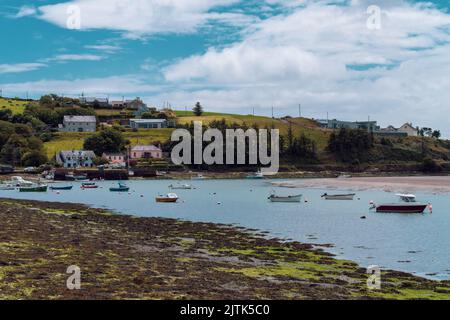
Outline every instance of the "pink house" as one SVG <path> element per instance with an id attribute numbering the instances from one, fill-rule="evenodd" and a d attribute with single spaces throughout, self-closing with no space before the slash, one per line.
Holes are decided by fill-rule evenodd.
<path id="1" fill-rule="evenodd" d="M 161 148 L 151 145 L 143 146 L 145 145 L 140 145 L 132 148 L 131 147 L 130 154 L 130 159 L 144 159 L 155 158 L 159 159 L 162 158 L 162 152 Z"/>
<path id="2" fill-rule="evenodd" d="M 102 158 L 106 160 L 111 164 L 125 165 L 126 163 L 126 156 L 125 154 L 117 153 L 104 153 L 102 156 Z"/>

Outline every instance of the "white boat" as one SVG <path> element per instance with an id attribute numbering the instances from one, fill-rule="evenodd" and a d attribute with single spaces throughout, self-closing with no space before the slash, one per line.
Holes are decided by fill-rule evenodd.
<path id="1" fill-rule="evenodd" d="M 189 190 L 193 189 L 193 186 L 188 184 L 182 184 L 178 185 L 169 185 L 169 188 L 173 190 L 179 189 L 180 190 Z"/>
<path id="2" fill-rule="evenodd" d="M 9 182 L 6 183 L 9 184 L 10 184 L 16 187 L 30 187 L 34 185 L 34 183 L 30 181 L 25 180 L 20 176 L 13 176 Z"/>
<path id="3" fill-rule="evenodd" d="M 354 198 L 356 194 L 338 194 L 330 195 L 326 193 L 325 194 L 321 196 L 323 198 L 327 200 L 354 200 Z"/>
<path id="4" fill-rule="evenodd" d="M 283 202 L 296 203 L 301 202 L 301 199 L 302 195 L 281 196 L 278 196 L 274 194 L 271 194 L 268 199 L 272 202 Z"/>
<path id="5" fill-rule="evenodd" d="M 14 185 L 10 184 L 0 184 L 0 191 L 11 191 L 16 189 L 16 187 Z"/>
<path id="6" fill-rule="evenodd" d="M 262 172 L 260 171 L 257 172 L 246 176 L 248 177 L 245 178 L 250 179 L 264 179 L 264 176 Z"/>
<path id="7" fill-rule="evenodd" d="M 399 197 L 401 201 L 406 202 L 416 202 L 416 196 L 412 194 L 396 194 L 398 195 L 395 195 Z"/>
<path id="8" fill-rule="evenodd" d="M 203 180 L 206 178 L 201 174 L 196 175 L 198 176 L 192 177 L 191 176 L 191 180 Z"/>

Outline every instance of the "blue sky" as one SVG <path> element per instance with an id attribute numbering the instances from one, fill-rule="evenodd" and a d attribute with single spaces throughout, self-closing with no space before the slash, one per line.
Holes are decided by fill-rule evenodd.
<path id="1" fill-rule="evenodd" d="M 270 115 L 272 105 L 277 115 L 296 114 L 301 102 L 305 116 L 324 118 L 328 112 L 331 117 L 354 120 L 372 118 L 384 125 L 400 125 L 408 121 L 418 125 L 435 127 L 450 135 L 450 128 L 446 129 L 450 98 L 450 14 L 445 1 L 361 0 L 245 0 L 43 0 L 37 1 L 15 0 L 0 0 L 0 33 L 2 40 L 0 55 L 0 86 L 5 96 L 38 96 L 48 92 L 73 96 L 81 94 L 115 98 L 140 96 L 151 105 L 161 106 L 167 101 L 175 108 L 191 107 L 198 100 L 209 110 L 249 113 L 254 107 L 258 114 Z M 366 11 L 373 3 L 380 8 L 380 29 L 369 29 L 366 22 L 372 15 Z M 67 20 L 73 18 L 73 5 L 80 10 L 80 29 L 67 29 Z"/>

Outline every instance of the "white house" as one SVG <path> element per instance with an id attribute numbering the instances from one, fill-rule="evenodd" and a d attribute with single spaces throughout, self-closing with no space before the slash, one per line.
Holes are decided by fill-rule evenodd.
<path id="1" fill-rule="evenodd" d="M 403 132 L 407 134 L 409 136 L 418 136 L 418 132 L 417 128 L 414 128 L 412 124 L 413 123 L 406 123 L 396 130 L 399 132 Z"/>
<path id="2" fill-rule="evenodd" d="M 59 126 L 60 131 L 65 132 L 95 132 L 97 123 L 95 116 L 64 116 L 63 124 Z"/>
<path id="3" fill-rule="evenodd" d="M 169 127 L 169 122 L 165 119 L 130 119 L 130 127 L 134 129 L 150 129 L 165 128 Z"/>
<path id="4" fill-rule="evenodd" d="M 79 168 L 83 167 L 85 168 L 89 168 L 94 166 L 95 153 L 93 151 L 75 150 L 69 151 L 60 151 L 56 156 L 56 162 L 65 168 Z"/>

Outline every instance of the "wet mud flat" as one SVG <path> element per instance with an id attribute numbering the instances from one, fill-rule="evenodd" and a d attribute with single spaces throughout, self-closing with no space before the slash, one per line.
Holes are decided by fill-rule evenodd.
<path id="1" fill-rule="evenodd" d="M 0 199 L 0 299 L 246 299 L 450 299 L 450 281 L 438 282 L 395 271 L 383 271 L 381 275 L 381 290 L 370 290 L 367 285 L 368 275 L 366 270 L 351 261 L 339 260 L 312 245 L 295 242 L 284 242 L 279 239 L 269 239 L 256 231 L 231 226 L 206 223 L 197 223 L 161 218 L 144 218 L 115 214 L 106 210 L 89 208 L 83 205 Z M 71 290 L 67 289 L 67 279 L 72 275 L 66 273 L 69 266 L 78 266 L 81 271 L 81 290 Z"/>

